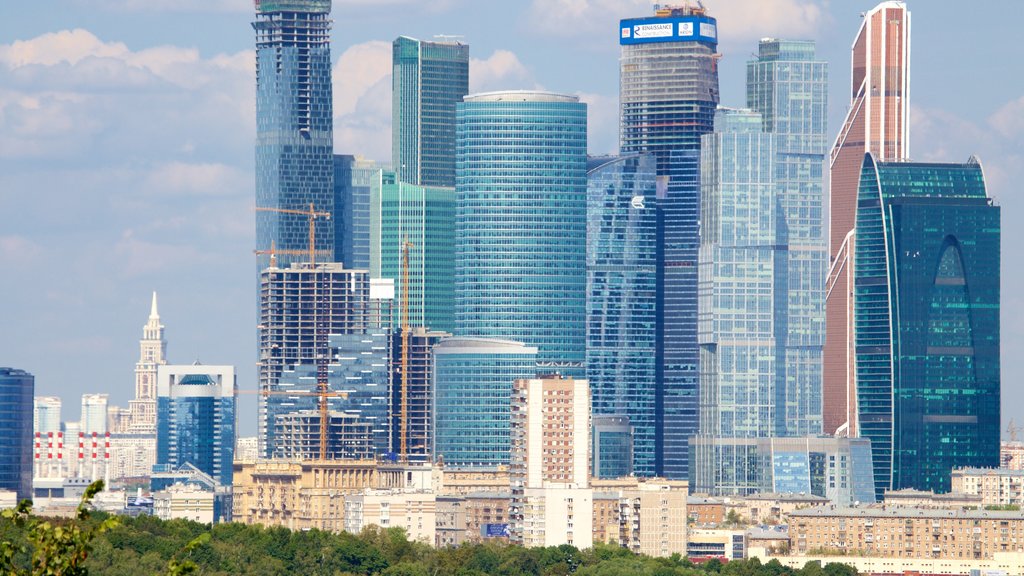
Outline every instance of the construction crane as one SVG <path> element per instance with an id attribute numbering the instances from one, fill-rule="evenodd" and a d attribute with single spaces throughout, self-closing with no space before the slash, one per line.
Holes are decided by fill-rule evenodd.
<path id="1" fill-rule="evenodd" d="M 409 253 L 414 244 L 408 241 L 406 236 L 402 244 L 402 313 L 401 340 L 402 349 L 401 366 L 401 385 L 400 445 L 400 451 L 399 455 L 402 462 L 407 461 L 408 411 L 408 385 L 410 329 L 408 316 L 409 312 Z"/>
<path id="2" fill-rule="evenodd" d="M 307 216 L 309 229 L 308 250 L 277 250 L 272 241 L 271 250 L 255 250 L 256 255 L 270 254 L 271 266 L 276 268 L 276 255 L 281 254 L 307 256 L 313 278 L 313 296 L 312 317 L 315 334 L 314 346 L 317 375 L 317 392 L 281 392 L 266 390 L 262 391 L 265 397 L 274 394 L 309 396 L 317 396 L 320 419 L 320 460 L 327 460 L 328 414 L 328 397 L 344 397 L 344 394 L 330 392 L 327 377 L 327 363 L 326 342 L 322 340 L 326 335 L 319 325 L 318 316 L 317 287 L 315 247 L 315 219 L 320 218 L 330 219 L 330 212 L 316 212 L 314 204 L 310 203 L 308 210 L 301 210 L 266 207 L 256 207 L 255 211 L 260 211 Z"/>

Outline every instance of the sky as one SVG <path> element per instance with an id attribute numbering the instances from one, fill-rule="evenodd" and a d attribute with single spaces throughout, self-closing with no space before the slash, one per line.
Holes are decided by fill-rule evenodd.
<path id="1" fill-rule="evenodd" d="M 241 390 L 256 390 L 256 275 L 254 219 L 255 63 L 251 0 L 3 0 L 0 21 L 0 365 L 25 369 L 36 375 L 36 395 L 61 395 L 65 420 L 77 420 L 82 393 L 110 393 L 111 403 L 125 406 L 134 393 L 134 368 L 152 291 L 157 290 L 171 363 L 235 364 Z M 332 45 L 336 152 L 390 160 L 390 42 L 400 34 L 427 39 L 437 35 L 458 35 L 471 46 L 471 91 L 536 88 L 579 95 L 589 106 L 590 152 L 611 153 L 617 149 L 618 19 L 650 14 L 650 0 L 334 0 Z M 949 0 L 912 0 L 911 155 L 916 160 L 961 162 L 974 153 L 982 160 L 990 193 L 1003 208 L 1002 289 L 1003 429 L 1011 418 L 1024 425 L 1024 257 L 1024 191 L 1024 73 L 1024 43 L 1019 41 L 1019 0 L 989 0 L 970 4 Z M 830 134 L 836 134 L 850 99 L 850 45 L 872 0 L 704 0 L 719 24 L 722 105 L 744 106 L 745 65 L 762 37 L 815 39 L 819 56 L 830 63 Z M 238 409 L 241 434 L 256 433 L 256 396 L 243 395 Z"/>

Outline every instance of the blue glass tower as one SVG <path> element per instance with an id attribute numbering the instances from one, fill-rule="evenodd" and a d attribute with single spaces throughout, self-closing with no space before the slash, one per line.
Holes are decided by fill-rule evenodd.
<path id="1" fill-rule="evenodd" d="M 334 225 L 334 260 L 343 263 L 347 268 L 365 270 L 370 268 L 370 220 L 371 186 L 379 177 L 381 166 L 374 162 L 350 155 L 334 155 L 334 211 L 332 218 Z"/>
<path id="2" fill-rule="evenodd" d="M 256 0 L 256 33 L 257 79 L 256 204 L 258 208 L 308 211 L 311 203 L 317 211 L 334 212 L 333 128 L 330 41 L 330 0 Z M 268 211 L 256 211 L 257 248 L 268 251 L 272 245 L 279 251 L 304 251 L 309 249 L 309 222 L 305 215 Z M 334 259 L 334 232 L 332 219 L 320 218 L 315 221 L 317 258 L 323 261 Z M 289 262 L 309 260 L 290 254 L 280 254 L 278 263 L 285 267 Z M 270 263 L 264 256 L 258 264 L 261 271 Z"/>
<path id="3" fill-rule="evenodd" d="M 490 339 L 457 337 L 443 340 L 434 346 L 434 390 L 433 419 L 435 427 L 433 453 L 435 457 L 443 459 L 445 466 L 468 468 L 506 466 L 510 463 L 512 402 L 514 380 L 535 377 L 537 373 L 537 348 L 510 341 Z"/>
<path id="4" fill-rule="evenodd" d="M 32 463 L 34 376 L 22 370 L 0 367 L 0 489 L 16 491 L 18 500 L 32 498 Z"/>
<path id="5" fill-rule="evenodd" d="M 1000 210 L 987 195 L 982 166 L 974 159 L 965 164 L 881 162 L 866 154 L 858 192 L 854 281 L 854 309 L 858 419 L 861 436 L 872 439 L 876 491 L 907 488 L 949 492 L 952 467 L 999 467 L 1000 442 Z"/>
<path id="6" fill-rule="evenodd" d="M 586 173 L 587 107 L 574 96 L 522 91 L 470 95 L 458 106 L 456 212 L 455 333 L 461 336 L 494 337 L 522 342 L 538 348 L 537 361 L 547 371 L 583 378 L 585 355 L 587 177 Z"/>
<path id="7" fill-rule="evenodd" d="M 237 386 L 233 366 L 206 366 L 196 365 L 162 365 L 158 367 L 157 386 L 157 465 L 176 469 L 187 463 L 212 477 L 224 487 L 232 484 L 235 439 Z"/>
<path id="8" fill-rule="evenodd" d="M 632 464 L 624 467 L 641 476 L 656 475 L 656 440 L 658 429 L 656 417 L 657 263 L 656 156 L 634 154 L 617 157 L 595 158 L 590 161 L 588 173 L 587 230 L 587 373 L 592 395 L 592 411 L 595 416 L 625 416 L 627 431 L 632 424 Z M 623 467 L 605 466 L 605 472 L 620 471 Z"/>
<path id="9" fill-rule="evenodd" d="M 698 430 L 697 262 L 699 246 L 700 192 L 699 185 L 701 136 L 713 130 L 715 109 L 719 100 L 717 64 L 717 22 L 700 7 L 659 9 L 653 17 L 622 20 L 620 26 L 620 148 L 623 153 L 651 152 L 657 157 L 657 173 L 663 182 L 658 194 L 658 329 L 655 421 L 658 427 L 653 450 L 656 455 L 655 473 L 671 479 L 687 479 L 689 470 L 688 441 Z"/>
<path id="10" fill-rule="evenodd" d="M 775 347 L 774 436 L 804 436 L 822 434 L 822 355 L 825 338 L 825 314 L 824 307 L 828 254 L 824 223 L 824 165 L 827 148 L 827 115 L 828 63 L 816 59 L 814 42 L 767 39 L 760 42 L 757 58 L 747 64 L 747 106 L 761 113 L 764 132 L 774 135 L 776 200 L 775 211 Z"/>

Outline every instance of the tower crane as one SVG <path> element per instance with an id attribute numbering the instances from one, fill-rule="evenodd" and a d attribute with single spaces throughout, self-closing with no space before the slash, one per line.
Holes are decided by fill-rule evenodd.
<path id="1" fill-rule="evenodd" d="M 410 330 L 408 314 L 409 294 L 409 253 L 414 244 L 408 241 L 408 236 L 402 242 L 402 308 L 401 343 L 402 347 L 401 368 L 401 378 L 400 403 L 401 407 L 400 424 L 400 450 L 399 455 L 402 462 L 407 461 L 408 413 L 408 383 Z"/>

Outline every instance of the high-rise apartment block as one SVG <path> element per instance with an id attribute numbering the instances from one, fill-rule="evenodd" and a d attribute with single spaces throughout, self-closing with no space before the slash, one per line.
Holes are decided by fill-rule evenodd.
<path id="1" fill-rule="evenodd" d="M 157 446 L 157 466 L 167 466 L 174 470 L 188 463 L 213 478 L 224 487 L 232 484 L 233 457 L 236 437 L 236 411 L 237 385 L 234 366 L 207 366 L 196 363 L 192 365 L 163 365 L 158 370 L 157 393 L 158 399 Z"/>
<path id="2" fill-rule="evenodd" d="M 33 427 L 35 433 L 39 433 L 45 436 L 49 433 L 56 433 L 61 431 L 61 412 L 62 402 L 59 397 L 45 396 L 38 396 L 34 398 Z"/>
<path id="3" fill-rule="evenodd" d="M 514 91 L 470 95 L 457 107 L 457 135 L 455 333 L 462 336 L 509 339 L 538 348 L 537 359 L 543 370 L 583 377 L 586 345 L 585 306 L 586 285 L 587 147 L 587 107 L 575 96 L 526 91 Z"/>
<path id="4" fill-rule="evenodd" d="M 443 340 L 433 347 L 433 413 L 434 431 L 432 452 L 436 460 L 442 461 L 446 467 L 461 468 L 489 468 L 508 465 L 511 446 L 511 406 L 514 380 L 535 377 L 537 369 L 538 348 L 504 340 L 454 337 Z"/>
<path id="5" fill-rule="evenodd" d="M 334 155 L 334 211 L 331 216 L 334 223 L 334 260 L 342 263 L 349 269 L 368 269 L 370 265 L 370 208 L 371 186 L 379 180 L 379 173 L 383 166 L 376 162 L 352 155 Z"/>
<path id="6" fill-rule="evenodd" d="M 864 154 L 869 152 L 885 162 L 909 159 L 910 61 L 910 13 L 902 1 L 886 1 L 867 12 L 852 47 L 852 74 L 851 99 L 847 115 L 830 154 L 830 204 L 829 225 L 831 262 L 827 280 L 827 333 L 823 359 L 824 433 L 838 433 L 852 437 L 859 435 L 854 341 L 853 302 L 855 267 L 855 224 L 859 183 Z"/>
<path id="7" fill-rule="evenodd" d="M 308 260 L 289 252 L 309 250 L 309 218 L 298 212 L 310 210 L 334 212 L 334 184 L 332 93 L 330 43 L 330 0 L 256 0 L 256 18 L 252 25 L 256 33 L 256 184 L 256 239 L 259 250 L 279 250 L 278 263 L 286 268 L 289 263 Z M 334 224 L 332 219 L 320 218 L 314 220 L 317 259 L 324 261 L 334 258 Z M 263 255 L 258 262 L 261 271 L 269 265 L 269 259 Z M 283 213 L 272 210 L 290 210 L 295 212 Z"/>
<path id="8" fill-rule="evenodd" d="M 627 428 L 632 425 L 631 445 L 627 450 L 634 460 L 624 466 L 612 466 L 616 471 L 631 470 L 642 476 L 654 476 L 657 460 L 655 448 L 658 434 L 656 382 L 657 374 L 657 270 L 658 238 L 656 203 L 656 157 L 652 154 L 632 154 L 616 157 L 591 158 L 588 167 L 587 239 L 587 375 L 592 393 L 593 413 L 598 416 L 626 419 Z M 603 460 L 606 473 L 611 473 L 610 462 Z M 594 473 L 598 476 L 596 459 Z"/>
<path id="9" fill-rule="evenodd" d="M 430 460 L 434 429 L 433 402 L 433 369 L 434 363 L 433 346 L 451 334 L 428 330 L 422 327 L 410 328 L 408 336 L 408 352 L 405 358 L 407 373 L 403 382 L 403 340 L 400 329 L 394 333 L 391 360 L 392 384 L 390 417 L 391 421 L 392 453 L 401 454 L 403 433 L 405 437 L 406 455 L 412 461 Z M 405 428 L 402 424 L 404 414 Z M 403 399 L 403 387 L 406 393 Z"/>
<path id="10" fill-rule="evenodd" d="M 393 101 L 392 144 L 393 166 L 399 181 L 415 185 L 455 187 L 456 106 L 469 91 L 469 46 L 452 38 L 425 41 L 402 36 L 393 41 Z"/>
<path id="11" fill-rule="evenodd" d="M 455 189 L 450 187 L 418 186 L 398 181 L 395 171 L 379 171 L 371 187 L 370 222 L 370 275 L 375 278 L 389 278 L 394 280 L 397 300 L 404 304 L 406 248 L 408 259 L 408 325 L 450 332 L 453 324 L 455 229 Z M 403 323 L 404 318 L 396 318 L 397 324 Z"/>
<path id="12" fill-rule="evenodd" d="M 108 431 L 108 405 L 109 395 L 105 394 L 83 394 L 81 402 L 81 407 L 80 430 L 87 435 L 97 434 L 103 437 Z"/>
<path id="13" fill-rule="evenodd" d="M 140 342 L 140 356 L 135 368 L 135 399 L 129 402 L 130 422 L 131 433 L 154 435 L 156 428 L 156 388 L 157 370 L 160 365 L 166 364 L 167 343 L 164 334 L 164 326 L 160 321 L 157 303 L 157 295 L 155 291 L 152 296 L 150 315 L 143 329 L 143 336 Z M 94 431 L 83 428 L 85 432 Z"/>
<path id="14" fill-rule="evenodd" d="M 699 173 L 701 136 L 713 130 L 714 113 L 719 100 L 717 61 L 717 22 L 701 7 L 661 8 L 651 17 L 622 20 L 620 24 L 620 149 L 622 153 L 652 152 L 657 157 L 657 174 L 663 181 L 658 193 L 658 334 L 655 420 L 658 424 L 653 447 L 637 447 L 636 457 L 653 450 L 656 456 L 653 473 L 680 480 L 688 477 L 688 439 L 698 431 L 697 263 L 698 259 L 700 206 Z M 636 473 L 651 474 L 646 465 Z"/>
<path id="15" fill-rule="evenodd" d="M 32 410 L 35 387 L 34 376 L 22 370 L 12 368 L 0 367 L 0 490 L 8 490 L 16 492 L 18 500 L 32 497 L 33 459 L 33 423 Z"/>
<path id="16" fill-rule="evenodd" d="M 987 194 L 982 166 L 973 158 L 965 164 L 885 162 L 871 154 L 864 157 L 857 204 L 856 241 L 854 276 L 854 307 L 858 424 L 859 435 L 872 440 L 876 491 L 907 488 L 945 492 L 950 489 L 950 472 L 953 467 L 999 467 L 1000 448 L 1000 209 Z"/>

